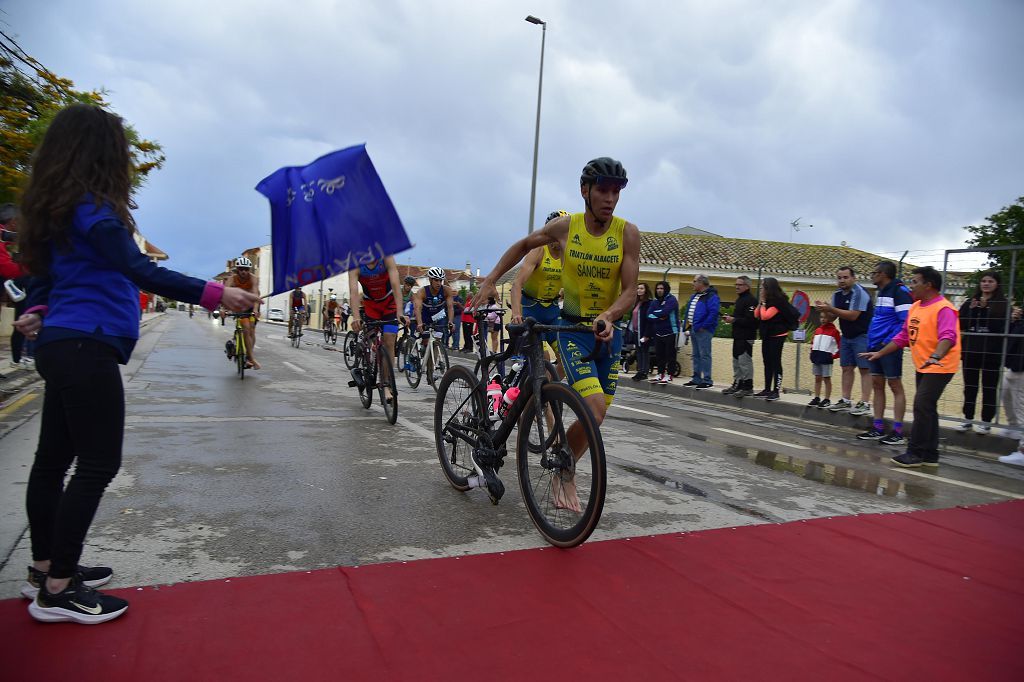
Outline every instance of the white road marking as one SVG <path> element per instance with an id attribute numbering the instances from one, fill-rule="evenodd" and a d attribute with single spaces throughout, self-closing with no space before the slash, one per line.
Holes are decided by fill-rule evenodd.
<path id="1" fill-rule="evenodd" d="M 724 432 L 749 438 L 797 449 L 810 449 L 809 447 L 772 439 L 747 433 L 719 427 L 713 427 L 713 430 Z"/>
<path id="2" fill-rule="evenodd" d="M 299 367 L 287 361 L 283 361 L 282 364 L 286 366 L 292 370 L 301 373 L 306 373 L 306 370 Z"/>
<path id="3" fill-rule="evenodd" d="M 986 492 L 1014 499 L 1024 499 L 1022 495 L 956 480 L 945 478 L 930 474 L 914 470 L 900 468 L 899 472 L 907 474 L 922 477 L 938 482 Z"/>
<path id="4" fill-rule="evenodd" d="M 405 427 L 412 429 L 420 435 L 432 442 L 434 441 L 435 435 L 432 430 L 429 430 L 418 424 L 417 424 L 406 418 L 399 417 L 397 423 Z"/>
<path id="5" fill-rule="evenodd" d="M 644 414 L 662 418 L 670 418 L 666 415 L 665 415 L 636 408 L 634 408 L 619 404 L 615 403 L 612 403 L 611 407 L 627 410 Z"/>

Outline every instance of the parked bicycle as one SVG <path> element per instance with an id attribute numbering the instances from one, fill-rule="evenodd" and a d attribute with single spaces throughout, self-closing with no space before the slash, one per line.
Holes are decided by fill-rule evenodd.
<path id="1" fill-rule="evenodd" d="M 545 540 L 558 547 L 573 547 L 585 541 L 597 526 L 603 507 L 606 489 L 606 463 L 603 442 L 596 421 L 583 399 L 569 386 L 549 379 L 540 339 L 545 332 L 591 330 L 584 326 L 556 326 L 540 324 L 530 317 L 521 324 L 506 326 L 512 337 L 524 336 L 521 346 L 511 344 L 502 352 L 480 358 L 480 375 L 462 366 L 451 367 L 441 380 L 435 404 L 435 442 L 442 470 L 451 485 L 461 491 L 484 486 L 493 505 L 498 503 L 506 490 L 497 474 L 506 456 L 506 441 L 517 426 L 516 463 L 520 488 L 529 516 Z M 503 394 L 496 421 L 489 406 L 483 377 L 492 365 L 510 359 L 516 350 L 523 352 L 526 362 L 519 384 Z M 572 509 L 572 490 L 579 496 L 579 510 Z M 605 349 L 599 342 L 589 360 Z"/>
<path id="2" fill-rule="evenodd" d="M 450 366 L 447 350 L 441 341 L 443 335 L 442 326 L 425 325 L 418 333 L 420 341 L 412 340 L 410 349 L 403 364 L 403 371 L 410 386 L 416 388 L 420 383 L 425 373 L 428 384 L 437 392 L 439 382 Z"/>
<path id="3" fill-rule="evenodd" d="M 225 351 L 229 360 L 234 360 L 236 364 L 238 376 L 240 380 L 244 380 L 244 376 L 245 370 L 251 367 L 248 360 L 249 351 L 245 340 L 244 329 L 242 325 L 242 319 L 249 318 L 255 323 L 256 318 L 253 313 L 221 313 L 225 317 L 229 316 L 235 318 L 235 328 L 233 338 L 225 343 Z"/>
<path id="4" fill-rule="evenodd" d="M 376 388 L 388 422 L 393 425 L 397 422 L 398 402 L 394 363 L 382 338 L 381 327 L 392 322 L 372 321 L 364 320 L 362 328 L 358 333 L 356 341 L 352 344 L 355 361 L 351 371 L 353 377 L 349 385 L 357 388 L 362 406 L 367 409 L 372 405 L 373 399 L 372 391 Z M 387 377 L 383 377 L 385 364 L 388 368 Z M 386 394 L 385 388 L 390 390 L 390 399 Z"/>

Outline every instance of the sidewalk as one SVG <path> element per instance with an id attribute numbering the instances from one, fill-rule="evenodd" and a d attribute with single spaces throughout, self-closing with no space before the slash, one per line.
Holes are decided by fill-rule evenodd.
<path id="1" fill-rule="evenodd" d="M 655 402 L 660 394 L 669 394 L 702 402 L 747 410 L 753 415 L 760 413 L 781 415 L 850 431 L 851 438 L 871 427 L 873 418 L 869 415 L 856 417 L 846 413 L 836 413 L 806 406 L 812 396 L 807 394 L 783 392 L 778 401 L 769 402 L 754 398 L 737 399 L 720 393 L 728 385 L 717 385 L 710 389 L 699 390 L 681 385 L 688 381 L 688 377 L 680 376 L 667 385 L 652 384 L 646 381 L 634 382 L 624 375 L 619 378 L 619 386 L 648 393 Z M 952 427 L 962 421 L 945 419 L 940 422 L 940 452 L 948 445 L 970 450 L 994 458 L 1018 450 L 1018 437 L 1005 427 L 994 426 L 991 433 L 959 432 Z M 452 356 L 474 361 L 479 359 L 478 354 L 448 349 Z M 908 403 L 904 429 L 908 434 L 912 427 L 913 408 Z M 891 409 L 887 418 L 891 420 Z"/>
<path id="2" fill-rule="evenodd" d="M 30 386 L 42 380 L 33 367 L 11 367 L 11 358 L 10 337 L 0 337 L 0 408 L 3 408 L 8 400 Z M 140 325 L 140 329 L 144 328 L 167 313 L 144 313 Z"/>

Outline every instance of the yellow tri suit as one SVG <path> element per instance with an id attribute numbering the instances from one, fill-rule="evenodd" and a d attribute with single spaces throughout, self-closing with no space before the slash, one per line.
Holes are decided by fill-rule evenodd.
<path id="1" fill-rule="evenodd" d="M 562 284 L 563 294 L 562 318 L 569 323 L 589 323 L 608 309 L 621 293 L 620 273 L 623 254 L 623 237 L 626 220 L 613 216 L 608 227 L 602 235 L 594 236 L 587 231 L 583 212 L 571 215 L 563 262 Z M 558 345 L 568 382 L 583 397 L 601 392 L 605 394 L 606 404 L 611 404 L 617 385 L 622 337 L 620 330 L 616 330 L 607 353 L 588 363 L 581 362 L 594 348 L 595 338 L 592 332 L 563 332 L 559 334 Z"/>
<path id="2" fill-rule="evenodd" d="M 558 323 L 560 312 L 557 302 L 559 291 L 562 286 L 562 260 L 553 257 L 548 245 L 544 245 L 542 258 L 537 267 L 523 285 L 521 303 L 524 317 L 531 317 L 544 325 L 554 325 Z M 544 341 L 554 345 L 556 341 L 556 333 L 546 333 L 542 336 Z"/>

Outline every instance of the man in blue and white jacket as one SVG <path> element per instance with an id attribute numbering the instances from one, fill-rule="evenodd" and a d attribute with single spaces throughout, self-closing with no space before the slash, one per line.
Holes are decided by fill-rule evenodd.
<path id="1" fill-rule="evenodd" d="M 695 275 L 693 282 L 694 293 L 687 304 L 686 317 L 686 327 L 693 343 L 693 375 L 691 381 L 683 385 L 701 389 L 712 388 L 712 339 L 718 323 L 720 307 L 720 300 L 716 288 L 710 285 L 707 275 Z"/>
<path id="2" fill-rule="evenodd" d="M 875 440 L 884 445 L 899 447 L 906 445 L 906 440 L 903 435 L 903 422 L 906 406 L 906 399 L 902 379 L 902 351 L 869 362 L 873 393 L 872 401 L 873 413 L 873 423 L 871 428 L 857 437 L 862 440 Z M 896 267 L 891 261 L 880 261 L 871 273 L 872 281 L 878 289 L 873 313 L 868 330 L 868 352 L 874 352 L 886 346 L 904 327 L 912 302 L 909 290 L 896 276 Z M 886 402 L 886 382 L 893 394 L 894 421 L 892 433 L 886 436 L 884 417 Z"/>

